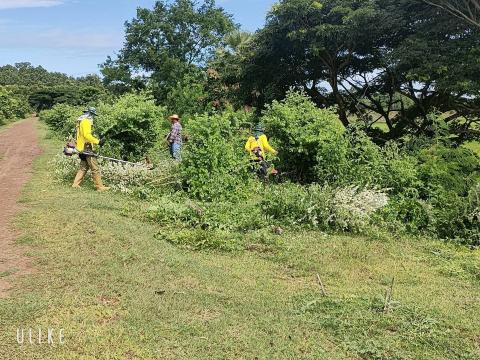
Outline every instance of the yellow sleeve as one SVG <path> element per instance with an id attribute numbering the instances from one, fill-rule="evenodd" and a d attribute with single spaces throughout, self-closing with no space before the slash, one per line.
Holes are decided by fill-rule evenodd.
<path id="1" fill-rule="evenodd" d="M 88 142 L 95 145 L 99 144 L 99 139 L 98 139 L 92 135 L 92 128 L 91 123 L 87 120 L 83 120 L 80 124 L 81 131 L 87 143 Z"/>
<path id="2" fill-rule="evenodd" d="M 267 152 L 276 153 L 277 151 L 270 145 L 266 136 L 267 135 L 262 135 L 261 138 L 262 146 L 264 151 Z"/>
<path id="3" fill-rule="evenodd" d="M 249 152 L 251 152 L 252 151 L 251 146 L 251 137 L 249 138 L 248 139 L 245 145 L 245 150 Z"/>

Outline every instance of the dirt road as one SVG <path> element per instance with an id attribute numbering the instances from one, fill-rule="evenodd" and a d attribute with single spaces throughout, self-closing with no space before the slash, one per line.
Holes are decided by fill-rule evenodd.
<path id="1" fill-rule="evenodd" d="M 38 143 L 38 137 L 36 127 L 37 118 L 31 118 L 16 124 L 0 133 L 0 298 L 6 296 L 8 291 L 17 277 L 30 273 L 32 269 L 29 260 L 25 255 L 23 249 L 14 242 L 19 233 L 12 228 L 13 219 L 19 210 L 18 202 L 21 193 L 21 189 L 30 177 L 33 159 L 41 153 Z"/>

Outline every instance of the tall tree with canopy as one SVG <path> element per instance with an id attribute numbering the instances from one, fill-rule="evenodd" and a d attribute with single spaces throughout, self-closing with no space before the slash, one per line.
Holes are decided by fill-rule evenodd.
<path id="1" fill-rule="evenodd" d="M 152 9 L 138 8 L 136 18 L 125 24 L 125 43 L 116 60 L 108 59 L 101 69 L 107 83 L 131 85 L 134 80 L 147 84 L 153 89 L 157 100 L 165 100 L 168 93 L 176 84 L 187 76 L 198 76 L 217 47 L 221 45 L 226 34 L 230 32 L 236 27 L 231 18 L 221 7 L 217 7 L 214 0 L 205 0 L 200 4 L 192 0 L 176 0 L 172 3 L 165 1 L 157 1 Z"/>
<path id="2" fill-rule="evenodd" d="M 480 41 L 479 32 L 441 10 L 419 0 L 284 0 L 274 6 L 268 17 L 266 26 L 256 34 L 250 54 L 244 62 L 241 82 L 246 94 L 259 94 L 251 100 L 260 106 L 274 99 L 282 99 L 290 87 L 304 90 L 320 106 L 336 105 L 340 119 L 345 126 L 358 119 L 363 120 L 370 129 L 375 122 L 382 121 L 387 125 L 387 133 L 380 132 L 376 134 L 384 140 L 401 136 L 408 132 L 429 134 L 433 119 L 429 114 L 434 111 L 450 112 L 446 120 L 452 124 L 451 128 L 462 140 L 474 135 L 480 106 L 479 101 Z"/>
<path id="3" fill-rule="evenodd" d="M 341 93 L 340 79 L 351 74 L 353 68 L 365 66 L 372 58 L 371 50 L 375 48 L 374 41 L 376 37 L 371 34 L 378 32 L 372 24 L 376 21 L 376 12 L 373 2 L 354 0 L 328 0 L 324 1 L 300 0 L 284 0 L 273 6 L 268 16 L 266 27 L 258 32 L 251 58 L 247 60 L 245 67 L 245 83 L 252 85 L 251 92 L 259 94 L 258 103 L 265 103 L 277 98 L 281 98 L 292 85 L 306 91 L 318 105 L 325 105 L 333 101 L 337 104 L 339 117 L 344 125 L 348 126 L 347 106 Z M 331 88 L 328 95 L 325 86 Z"/>

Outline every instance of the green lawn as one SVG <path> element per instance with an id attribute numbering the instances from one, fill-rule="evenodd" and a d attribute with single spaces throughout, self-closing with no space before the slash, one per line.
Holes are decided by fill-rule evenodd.
<path id="1" fill-rule="evenodd" d="M 94 192 L 90 185 L 79 191 L 53 181 L 48 159 L 60 148 L 53 140 L 44 139 L 45 154 L 35 163 L 35 175 L 26 188 L 22 200 L 27 209 L 17 220 L 24 233 L 18 242 L 27 245 L 38 272 L 19 283 L 11 298 L 0 301 L 0 359 L 365 359 L 480 359 L 480 250 L 472 251 L 427 239 L 368 238 L 308 231 L 288 231 L 281 236 L 263 233 L 251 240 L 247 250 L 234 252 L 190 251 L 159 239 L 155 235 L 163 229 L 144 218 L 143 212 L 150 204 L 117 194 Z M 16 345 L 16 328 L 64 328 L 65 345 Z M 395 277 L 390 311 L 384 312 L 384 295 Z M 325 284 L 328 296 L 323 298 L 316 278 L 318 272 Z"/>

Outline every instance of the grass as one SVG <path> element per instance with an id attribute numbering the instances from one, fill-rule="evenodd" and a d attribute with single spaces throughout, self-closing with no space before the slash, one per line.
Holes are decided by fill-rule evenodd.
<path id="1" fill-rule="evenodd" d="M 8 129 L 16 123 L 22 120 L 11 120 L 1 121 L 0 119 L 0 133 Z"/>
<path id="2" fill-rule="evenodd" d="M 46 137 L 42 128 L 44 155 L 35 162 L 35 175 L 24 191 L 22 201 L 26 208 L 17 221 L 24 234 L 19 241 L 34 259 L 38 272 L 20 281 L 10 299 L 0 300 L 0 358 L 7 359 L 178 359 L 478 359 L 480 355 L 480 252 L 426 239 L 402 239 L 332 235 L 314 231 L 287 231 L 281 236 L 262 233 L 243 251 L 193 251 L 176 245 L 171 231 L 167 240 L 157 234 L 165 230 L 142 216 L 150 204 L 117 194 L 94 192 L 90 184 L 78 191 L 54 182 L 48 160 L 58 149 L 56 142 Z M 17 345 L 16 328 L 65 328 L 65 345 Z M 395 277 L 390 312 L 384 312 L 384 294 Z M 316 280 L 317 272 L 325 284 L 328 296 L 323 298 Z"/>

